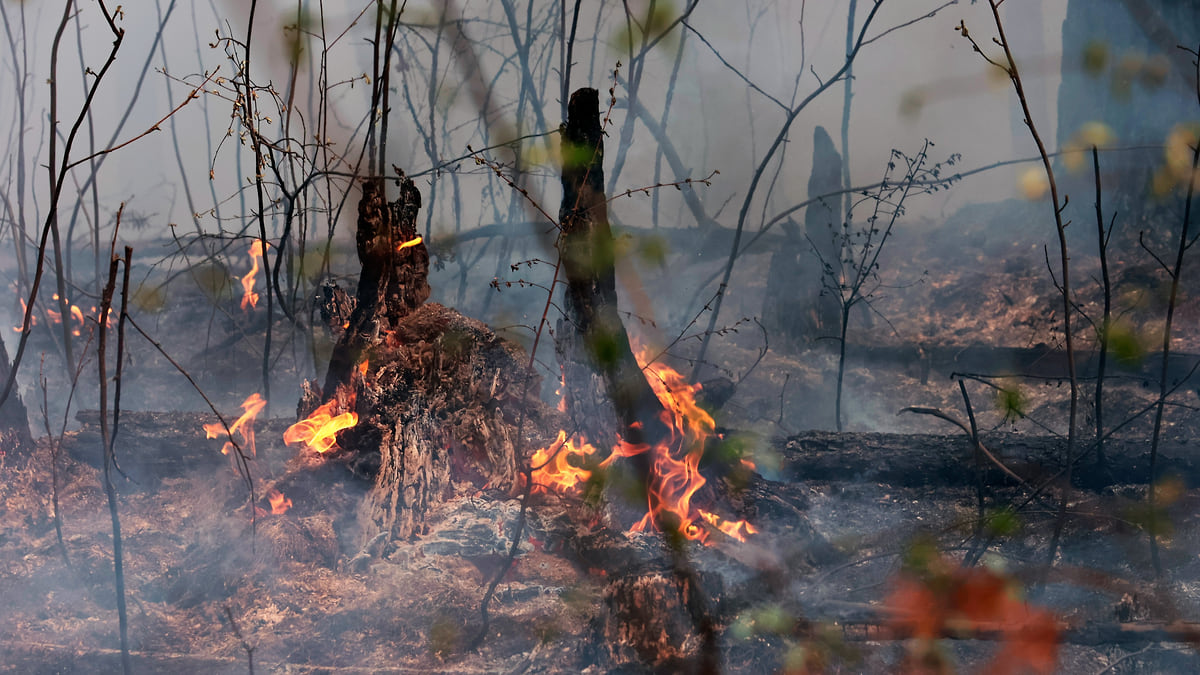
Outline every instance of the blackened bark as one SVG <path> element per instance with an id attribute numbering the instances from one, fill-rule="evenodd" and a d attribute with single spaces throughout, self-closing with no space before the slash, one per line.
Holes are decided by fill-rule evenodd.
<path id="1" fill-rule="evenodd" d="M 663 408 L 645 378 L 633 354 L 618 311 L 614 265 L 615 247 L 607 217 L 603 167 L 604 151 L 597 90 L 584 87 L 570 96 L 567 122 L 563 136 L 563 198 L 560 210 L 562 267 L 566 279 L 565 318 L 558 326 L 559 355 L 564 371 L 568 409 L 579 429 L 595 444 L 611 442 L 615 431 L 632 443 L 654 443 L 667 435 L 660 418 Z M 633 458 L 640 479 L 649 478 L 649 459 L 643 455 Z"/>
<path id="2" fill-rule="evenodd" d="M 359 203 L 356 239 L 358 255 L 362 266 L 355 308 L 332 353 L 323 391 L 327 399 L 335 394 L 338 386 L 349 382 L 352 369 L 360 362 L 366 349 L 378 342 L 380 335 L 395 328 L 401 320 L 428 299 L 431 290 L 428 284 L 429 255 L 424 242 L 412 243 L 417 237 L 417 216 L 421 203 L 421 195 L 411 180 L 401 174 L 399 199 L 387 203 L 384 178 L 372 178 L 363 183 L 363 192 Z"/>
<path id="3" fill-rule="evenodd" d="M 665 411 L 634 357 L 618 309 L 615 283 L 614 244 L 608 221 L 603 172 L 603 131 L 599 115 L 598 91 L 586 87 L 571 94 L 562 142 L 563 156 L 560 253 L 566 284 L 564 319 L 558 323 L 557 346 L 563 371 L 568 410 L 577 426 L 592 443 L 601 446 L 613 440 L 613 422 L 626 442 L 651 447 L 667 439 L 671 432 L 662 419 Z M 710 674 L 718 671 L 715 625 L 698 576 L 691 567 L 675 532 L 676 523 L 660 521 L 656 522 L 671 545 L 671 576 L 648 578 L 638 575 L 610 575 L 606 600 L 611 616 L 605 633 L 617 637 L 653 635 L 654 639 L 638 642 L 634 650 L 646 662 L 670 667 L 673 672 L 691 671 Z M 649 451 L 628 458 L 636 483 L 648 490 L 655 479 Z M 646 601 L 658 603 L 647 612 Z"/>

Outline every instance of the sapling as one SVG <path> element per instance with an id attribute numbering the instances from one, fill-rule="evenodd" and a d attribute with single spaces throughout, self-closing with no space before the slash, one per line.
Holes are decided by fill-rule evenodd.
<path id="1" fill-rule="evenodd" d="M 809 239 L 822 268 L 822 295 L 833 296 L 839 307 L 839 352 L 835 404 L 836 427 L 839 432 L 843 430 L 842 402 L 846 354 L 846 341 L 851 311 L 861 304 L 874 311 L 871 302 L 885 285 L 880 275 L 880 254 L 893 233 L 895 224 L 904 211 L 905 200 L 914 195 L 935 192 L 947 187 L 956 177 L 942 181 L 940 162 L 927 167 L 928 151 L 934 144 L 927 139 L 918 153 L 911 157 L 898 150 L 893 149 L 882 179 L 875 192 L 864 191 L 857 203 L 852 206 L 840 228 L 830 233 L 839 259 L 831 260 L 823 252 L 831 249 Z M 866 202 L 873 202 L 872 213 L 861 227 L 853 223 L 853 207 Z M 891 176 L 898 166 L 897 162 L 904 164 L 904 176 L 899 182 L 891 182 Z M 961 157 L 953 153 L 943 164 L 953 166 Z"/>

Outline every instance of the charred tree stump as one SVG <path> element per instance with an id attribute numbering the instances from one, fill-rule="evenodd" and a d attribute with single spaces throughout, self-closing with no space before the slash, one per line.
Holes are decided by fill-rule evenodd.
<path id="1" fill-rule="evenodd" d="M 358 211 L 357 251 L 363 268 L 355 298 L 335 287 L 325 289 L 322 312 L 337 337 L 323 387 L 308 384 L 298 407 L 302 419 L 331 400 L 330 416 L 352 411 L 358 415 L 358 424 L 342 433 L 326 461 L 339 461 L 374 483 L 358 509 L 358 544 L 404 538 L 422 533 L 433 507 L 457 490 L 487 486 L 513 488 L 517 483 L 517 417 L 525 413 L 536 421 L 528 426 L 537 443 L 541 402 L 525 400 L 527 373 L 521 349 L 497 337 L 487 326 L 436 303 L 427 303 L 429 254 L 415 227 L 422 198 L 411 180 L 399 176 L 400 198 L 388 203 L 382 178 L 365 181 Z"/>
<path id="2" fill-rule="evenodd" d="M 665 412 L 633 354 L 618 308 L 615 281 L 614 242 L 608 220 L 603 171 L 604 148 L 597 89 L 583 88 L 571 94 L 562 142 L 563 154 L 560 253 L 566 284 L 564 318 L 558 322 L 556 347 L 562 368 L 567 408 L 576 428 L 593 443 L 602 446 L 614 442 L 618 433 L 632 445 L 653 446 L 667 439 L 671 431 L 663 420 Z M 701 672 L 716 672 L 715 629 L 696 576 L 687 562 L 674 530 L 677 523 L 665 523 L 652 502 L 648 504 L 670 544 L 672 572 L 650 576 L 625 570 L 611 569 L 605 597 L 609 613 L 602 633 L 620 647 L 611 655 L 618 660 L 635 654 L 642 662 Z M 653 469 L 649 451 L 628 457 L 637 487 L 652 495 Z M 645 508 L 650 500 L 641 500 L 639 507 Z"/>
<path id="3" fill-rule="evenodd" d="M 410 179 L 402 176 L 399 180 L 401 195 L 395 202 L 387 202 L 383 178 L 373 178 L 364 182 L 358 209 L 356 244 L 362 270 L 357 291 L 357 301 L 346 326 L 332 354 L 323 390 L 325 398 L 333 397 L 338 386 L 349 382 L 351 371 L 361 360 L 365 349 L 379 339 L 380 334 L 395 327 L 405 316 L 428 299 L 431 291 L 428 283 L 429 257 L 427 248 L 417 235 L 417 215 L 421 205 L 420 193 Z"/>
<path id="4" fill-rule="evenodd" d="M 840 197 L 813 203 L 806 207 L 803 228 L 791 219 L 781 225 L 787 239 L 771 254 L 767 278 L 767 286 L 763 306 L 763 320 L 768 329 L 777 333 L 787 345 L 802 346 L 839 333 L 840 308 L 838 299 L 823 289 L 826 278 L 825 264 L 837 265 L 840 259 L 841 215 L 837 212 L 841 202 Z M 808 184 L 808 198 L 836 192 L 841 188 L 841 158 L 824 127 L 816 126 L 814 133 L 813 165 Z"/>

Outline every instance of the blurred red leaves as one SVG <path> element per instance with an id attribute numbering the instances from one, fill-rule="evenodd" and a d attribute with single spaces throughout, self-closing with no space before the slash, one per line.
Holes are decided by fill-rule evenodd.
<path id="1" fill-rule="evenodd" d="M 894 580 L 892 590 L 885 602 L 891 628 L 916 639 L 904 667 L 907 673 L 951 673 L 947 663 L 938 654 L 933 641 L 943 637 L 990 637 L 1000 642 L 996 654 L 983 672 L 996 675 L 1023 673 L 1053 673 L 1057 662 L 1059 628 L 1054 616 L 1046 610 L 1031 606 L 1020 597 L 1020 586 L 1013 581 L 986 568 L 961 568 L 940 556 L 925 561 L 923 568 L 907 570 Z"/>

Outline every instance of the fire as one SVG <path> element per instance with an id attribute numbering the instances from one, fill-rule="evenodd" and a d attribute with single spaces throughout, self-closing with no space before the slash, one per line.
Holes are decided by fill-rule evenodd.
<path id="1" fill-rule="evenodd" d="M 336 435 L 341 430 L 354 427 L 358 422 L 358 414 L 352 411 L 335 414 L 340 399 L 336 396 L 317 408 L 306 418 L 289 427 L 285 432 L 283 438 L 286 445 L 301 444 L 319 454 L 324 454 L 337 448 Z M 355 373 L 360 380 L 365 379 L 370 363 L 365 359 L 355 367 Z M 352 409 L 355 405 L 356 398 L 354 388 L 350 386 L 344 407 Z M 339 392 L 344 390 L 339 387 Z"/>
<path id="2" fill-rule="evenodd" d="M 241 301 L 241 310 L 248 310 L 248 307 L 256 307 L 260 295 L 253 290 L 256 282 L 256 276 L 260 270 L 260 261 L 263 256 L 264 249 L 262 240 L 255 240 L 251 245 L 248 252 L 251 259 L 252 266 L 250 270 L 240 281 L 244 291 L 243 297 Z"/>
<path id="3" fill-rule="evenodd" d="M 707 482 L 698 470 L 705 444 L 715 431 L 715 420 L 695 402 L 701 385 L 689 383 L 684 376 L 669 366 L 654 362 L 642 367 L 652 388 L 663 406 L 662 422 L 669 430 L 668 439 L 652 447 L 620 440 L 599 466 L 607 467 L 619 458 L 651 453 L 652 474 L 647 488 L 648 508 L 646 516 L 632 527 L 632 531 L 639 532 L 654 528 L 660 522 L 677 522 L 679 532 L 689 539 L 706 542 L 714 529 L 742 542 L 758 530 L 745 521 L 727 521 L 714 513 L 692 506 L 692 498 Z M 532 479 L 537 489 L 551 488 L 568 493 L 580 493 L 581 484 L 591 478 L 591 471 L 582 468 L 597 450 L 585 440 L 573 444 L 561 430 L 556 442 L 534 454 Z M 640 363 L 646 363 L 653 356 L 646 350 L 639 350 L 637 357 Z"/>
<path id="4" fill-rule="evenodd" d="M 73 336 L 81 336 L 85 321 L 85 315 L 82 309 L 74 304 L 69 304 L 69 314 L 75 326 L 72 330 Z M 45 313 L 52 323 L 61 324 L 63 315 L 59 311 L 47 308 Z M 18 298 L 21 305 L 22 316 L 28 310 L 24 298 Z M 112 328 L 111 307 L 106 318 L 106 327 Z M 36 326 L 38 322 L 36 314 L 32 314 L 30 318 L 30 327 Z M 15 332 L 22 332 L 24 326 L 19 325 L 12 327 Z M 60 297 L 56 292 L 52 296 L 52 300 L 57 303 Z M 90 311 L 95 314 L 98 310 L 93 306 Z"/>
<path id="5" fill-rule="evenodd" d="M 420 236 L 416 236 L 415 238 L 409 240 L 402 243 L 398 246 L 396 250 L 399 251 L 422 243 L 424 239 Z"/>
<path id="6" fill-rule="evenodd" d="M 548 487 L 561 491 L 576 491 L 576 486 L 587 481 L 593 472 L 570 463 L 572 457 L 590 457 L 596 453 L 596 447 L 583 441 L 577 446 L 568 438 L 566 432 L 560 430 L 556 441 L 548 447 L 538 450 L 532 458 L 532 464 L 535 468 L 534 475 L 534 490 L 544 492 Z"/>
<path id="7" fill-rule="evenodd" d="M 271 506 L 271 511 L 272 515 L 284 515 L 292 506 L 292 500 L 277 490 L 273 489 L 268 492 L 268 499 Z"/>
<path id="8" fill-rule="evenodd" d="M 336 435 L 338 431 L 355 426 L 358 421 L 358 414 L 351 412 L 333 415 L 337 403 L 337 399 L 332 399 L 319 407 L 305 419 L 289 427 L 284 434 L 284 442 L 289 445 L 301 443 L 319 454 L 323 454 L 337 448 Z"/>
<path id="9" fill-rule="evenodd" d="M 222 454 L 228 455 L 235 449 L 235 445 L 232 441 L 232 433 L 239 433 L 243 441 L 242 446 L 248 456 L 253 457 L 256 453 L 253 423 L 257 415 L 266 405 L 267 401 L 257 393 L 253 393 L 241 405 L 244 412 L 227 430 L 221 422 L 202 425 L 208 439 L 220 438 L 223 434 L 227 439 L 221 450 Z"/>

